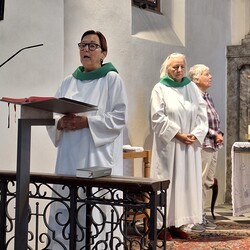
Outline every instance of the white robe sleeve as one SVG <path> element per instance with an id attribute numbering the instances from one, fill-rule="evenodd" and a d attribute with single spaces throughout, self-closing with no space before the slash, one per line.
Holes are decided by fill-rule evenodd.
<path id="1" fill-rule="evenodd" d="M 125 88 L 122 80 L 118 74 L 110 74 L 107 76 L 108 92 L 106 110 L 103 114 L 88 117 L 88 121 L 90 132 L 94 141 L 94 144 L 98 147 L 106 144 L 111 143 L 118 137 L 125 126 L 127 118 L 127 98 Z"/>
<path id="2" fill-rule="evenodd" d="M 151 120 L 152 128 L 157 137 L 161 139 L 161 141 L 165 144 L 169 143 L 173 138 L 180 130 L 180 126 L 176 123 L 174 121 L 170 120 L 165 111 L 164 97 L 163 96 L 160 87 L 159 89 L 157 85 L 156 86 L 152 91 L 151 98 Z"/>
<path id="3" fill-rule="evenodd" d="M 51 140 L 53 144 L 57 147 L 61 138 L 62 134 L 62 131 L 58 130 L 57 127 L 58 120 L 61 118 L 61 115 L 57 115 L 57 114 L 53 117 L 55 120 L 55 125 L 53 126 L 47 126 L 47 131 Z"/>
<path id="4" fill-rule="evenodd" d="M 61 139 L 62 135 L 63 132 L 57 129 L 57 124 L 59 120 L 59 119 L 64 115 L 55 113 L 53 114 L 53 118 L 55 121 L 55 125 L 53 126 L 47 126 L 46 128 L 49 136 L 51 140 L 55 147 L 58 147 L 59 143 Z M 65 79 L 59 89 L 57 91 L 55 95 L 56 98 L 59 98 L 65 95 L 62 93 L 66 91 L 63 89 L 67 88 L 65 86 L 68 78 Z"/>
<path id="5" fill-rule="evenodd" d="M 191 134 L 195 135 L 197 139 L 199 142 L 200 146 L 203 144 L 205 137 L 208 131 L 208 124 L 207 111 L 206 104 L 197 86 L 195 84 L 195 87 L 197 91 L 198 101 L 199 101 L 198 105 L 198 109 L 195 126 L 193 130 L 192 129 Z"/>

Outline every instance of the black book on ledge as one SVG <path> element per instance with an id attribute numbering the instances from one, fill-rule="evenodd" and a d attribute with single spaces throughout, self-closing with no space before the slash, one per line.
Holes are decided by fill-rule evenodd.
<path id="1" fill-rule="evenodd" d="M 111 175 L 112 169 L 109 167 L 93 166 L 94 167 L 82 168 L 78 168 L 76 171 L 76 175 L 77 177 L 88 178 L 96 178 L 100 177 L 109 176 Z"/>

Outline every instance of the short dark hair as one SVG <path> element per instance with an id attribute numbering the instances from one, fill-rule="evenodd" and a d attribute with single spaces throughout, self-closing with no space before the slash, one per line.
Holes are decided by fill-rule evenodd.
<path id="1" fill-rule="evenodd" d="M 92 35 L 93 34 L 98 36 L 100 41 L 100 45 L 102 50 L 103 51 L 107 52 L 107 42 L 105 36 L 99 31 L 89 30 L 87 31 L 82 35 L 81 40 L 82 41 L 84 37 L 88 35 Z"/>

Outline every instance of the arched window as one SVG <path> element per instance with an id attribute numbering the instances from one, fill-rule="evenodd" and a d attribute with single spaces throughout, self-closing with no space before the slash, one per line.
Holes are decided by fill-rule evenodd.
<path id="1" fill-rule="evenodd" d="M 152 11 L 159 13 L 160 13 L 160 0 L 132 0 L 132 5 L 139 8 Z"/>

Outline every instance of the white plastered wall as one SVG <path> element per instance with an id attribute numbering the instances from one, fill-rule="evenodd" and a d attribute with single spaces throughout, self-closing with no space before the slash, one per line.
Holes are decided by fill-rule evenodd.
<path id="1" fill-rule="evenodd" d="M 214 85 L 211 91 L 216 106 L 218 107 L 222 122 L 222 127 L 226 132 L 226 57 L 225 53 L 227 45 L 238 44 L 249 29 L 249 0 L 199 0 L 189 0 L 188 5 L 182 0 L 162 0 L 162 16 L 156 16 L 143 10 L 132 8 L 130 0 L 29 0 L 5 1 L 5 20 L 0 22 L 0 63 L 23 47 L 43 42 L 43 47 L 36 48 L 22 52 L 0 69 L 0 96 L 23 97 L 33 95 L 53 95 L 64 77 L 72 72 L 79 64 L 79 58 L 77 44 L 83 32 L 89 29 L 101 30 L 108 40 L 108 56 L 106 61 L 111 61 L 117 68 L 125 82 L 129 101 L 129 120 L 126 132 L 125 142 L 135 146 L 142 146 L 150 150 L 152 140 L 149 127 L 149 101 L 152 88 L 159 79 L 159 69 L 168 54 L 176 51 L 187 54 L 188 67 L 196 63 L 203 63 L 208 65 L 213 73 Z M 32 128 L 32 143 L 31 170 L 37 172 L 54 172 L 56 150 L 51 143 L 43 127 Z M 16 164 L 16 153 L 17 125 L 14 121 L 14 114 L 11 108 L 11 128 L 7 129 L 7 107 L 5 103 L 0 103 L 0 128 L 1 132 L 0 151 L 0 169 L 15 170 Z M 220 180 L 225 182 L 225 152 L 221 151 L 220 161 L 221 168 L 218 173 Z M 133 171 L 134 175 L 141 175 L 141 165 L 139 161 Z M 223 185 L 219 201 L 223 203 Z"/>
<path id="2" fill-rule="evenodd" d="M 232 0 L 231 11 L 232 20 L 231 18 L 232 31 L 232 45 L 240 45 L 241 43 L 241 39 L 243 39 L 245 35 L 249 33 L 250 29 L 250 1 L 248 0 Z"/>
<path id="3" fill-rule="evenodd" d="M 24 47 L 43 43 L 43 46 L 35 48 L 24 50 L 18 54 L 10 61 L 0 68 L 0 96 L 17 97 L 27 97 L 32 95 L 43 96 L 49 96 L 53 95 L 64 75 L 63 71 L 64 59 L 64 28 L 63 1 L 59 0 L 24 0 L 22 1 L 16 0 L 5 1 L 5 7 L 4 20 L 0 22 L 0 63 L 2 63 L 18 51 Z M 10 128 L 7 128 L 7 123 L 8 113 L 7 104 L 0 102 L 0 129 L 1 133 L 0 148 L 0 158 L 1 160 L 0 169 L 9 170 L 16 170 L 17 132 L 17 120 L 15 121 L 15 115 L 12 104 L 10 107 L 10 117 L 11 119 Z M 38 172 L 54 172 L 55 150 L 48 137 L 44 127 L 34 127 L 32 130 L 31 171 Z M 16 119 L 19 118 L 19 109 L 17 106 Z"/>

